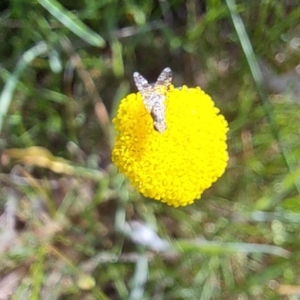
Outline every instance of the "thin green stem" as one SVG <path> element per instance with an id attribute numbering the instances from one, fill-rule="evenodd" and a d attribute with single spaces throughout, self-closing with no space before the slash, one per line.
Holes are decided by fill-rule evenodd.
<path id="1" fill-rule="evenodd" d="M 282 141 L 281 137 L 279 133 L 279 129 L 272 113 L 272 109 L 262 82 L 262 75 L 260 71 L 258 63 L 252 46 L 247 33 L 243 22 L 240 16 L 237 12 L 237 8 L 235 0 L 226 0 L 226 1 L 232 20 L 234 26 L 242 48 L 249 66 L 254 82 L 263 106 L 264 110 L 269 122 L 271 130 L 273 135 L 277 141 L 283 158 L 287 166 L 290 173 L 294 172 L 296 168 L 291 161 L 289 152 L 284 145 Z M 294 184 L 299 195 L 300 193 L 300 186 L 299 182 L 295 179 Z"/>

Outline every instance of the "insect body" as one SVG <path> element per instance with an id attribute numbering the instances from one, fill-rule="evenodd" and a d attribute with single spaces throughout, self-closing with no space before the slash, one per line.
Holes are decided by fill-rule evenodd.
<path id="1" fill-rule="evenodd" d="M 165 107 L 164 103 L 166 94 L 171 84 L 172 77 L 172 73 L 170 68 L 165 68 L 161 73 L 158 78 L 154 85 L 149 84 L 147 80 L 143 76 L 137 72 L 134 72 L 133 77 L 138 90 L 141 93 L 146 110 L 148 111 L 153 119 L 154 123 L 154 127 L 159 133 L 163 133 L 166 129 L 165 114 Z"/>

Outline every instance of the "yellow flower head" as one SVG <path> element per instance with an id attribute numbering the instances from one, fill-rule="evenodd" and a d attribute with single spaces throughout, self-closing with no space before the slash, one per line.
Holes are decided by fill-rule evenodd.
<path id="1" fill-rule="evenodd" d="M 121 100 L 116 117 L 113 120 L 117 132 L 115 145 L 112 154 L 112 160 L 121 172 L 125 174 L 133 186 L 146 197 L 156 199 L 174 207 L 183 206 L 193 203 L 195 199 L 200 198 L 204 190 L 208 189 L 224 172 L 228 161 L 226 134 L 228 130 L 228 125 L 225 119 L 219 112 L 211 98 L 198 87 L 194 88 L 182 87 L 178 89 L 171 85 L 166 92 L 164 104 L 165 110 L 164 114 L 166 129 L 161 133 L 154 128 L 155 121 L 145 106 L 140 93 L 134 93 Z"/>

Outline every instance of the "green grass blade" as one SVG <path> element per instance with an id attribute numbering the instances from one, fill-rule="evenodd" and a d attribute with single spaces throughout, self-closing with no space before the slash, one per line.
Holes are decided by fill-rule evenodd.
<path id="1" fill-rule="evenodd" d="M 88 27 L 78 18 L 72 13 L 64 8 L 61 4 L 54 0 L 38 0 L 39 3 L 51 14 L 71 31 L 76 35 L 90 44 L 97 47 L 104 47 L 106 43 L 102 37 L 93 31 Z"/>
<path id="2" fill-rule="evenodd" d="M 278 143 L 281 150 L 281 153 L 290 173 L 291 173 L 295 170 L 295 166 L 291 162 L 290 155 L 288 151 L 282 142 L 279 132 L 278 126 L 277 126 L 273 116 L 272 111 L 267 95 L 263 86 L 262 77 L 259 67 L 258 62 L 256 57 L 252 46 L 248 36 L 243 22 L 240 16 L 237 12 L 237 8 L 235 0 L 226 0 L 227 5 L 230 12 L 231 18 L 241 45 L 247 61 L 255 84 L 259 95 L 262 102 L 265 113 L 269 121 L 273 136 L 274 136 Z M 295 187 L 297 190 L 298 194 L 300 194 L 300 184 L 296 179 L 294 182 Z"/>
<path id="3" fill-rule="evenodd" d="M 48 47 L 45 42 L 41 42 L 28 50 L 22 55 L 15 69 L 11 75 L 8 79 L 0 95 L 0 132 L 1 134 L 4 117 L 7 113 L 15 88 L 18 82 L 20 76 L 23 71 L 26 67 L 28 65 L 38 56 L 47 52 L 48 51 Z"/>
<path id="4" fill-rule="evenodd" d="M 276 246 L 263 244 L 247 243 L 234 243 L 216 242 L 204 240 L 179 240 L 174 246 L 177 251 L 184 253 L 192 252 L 197 250 L 197 251 L 211 255 L 218 255 L 234 253 L 240 252 L 249 253 L 257 253 L 268 254 L 281 257 L 288 258 L 291 253 L 287 250 L 283 248 Z"/>

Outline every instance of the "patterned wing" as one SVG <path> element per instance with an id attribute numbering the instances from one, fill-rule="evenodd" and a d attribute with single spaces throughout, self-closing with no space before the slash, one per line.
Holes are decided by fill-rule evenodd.
<path id="1" fill-rule="evenodd" d="M 161 73 L 158 78 L 156 82 L 154 87 L 155 91 L 156 92 L 160 95 L 165 95 L 171 84 L 172 78 L 172 72 L 170 68 L 165 68 Z"/>
<path id="2" fill-rule="evenodd" d="M 170 68 L 165 68 L 161 73 L 158 78 L 154 86 L 154 94 L 155 96 L 153 100 L 153 106 L 151 111 L 151 115 L 154 121 L 154 127 L 158 132 L 162 133 L 166 130 L 165 113 L 165 107 L 164 103 L 165 99 L 165 96 L 171 84 L 172 78 L 172 73 Z"/>
<path id="3" fill-rule="evenodd" d="M 135 84 L 138 90 L 141 94 L 146 108 L 149 113 L 151 112 L 153 105 L 152 101 L 151 100 L 151 94 L 152 94 L 154 90 L 153 88 L 148 82 L 140 73 L 136 72 L 133 73 L 133 79 L 134 77 Z"/>

